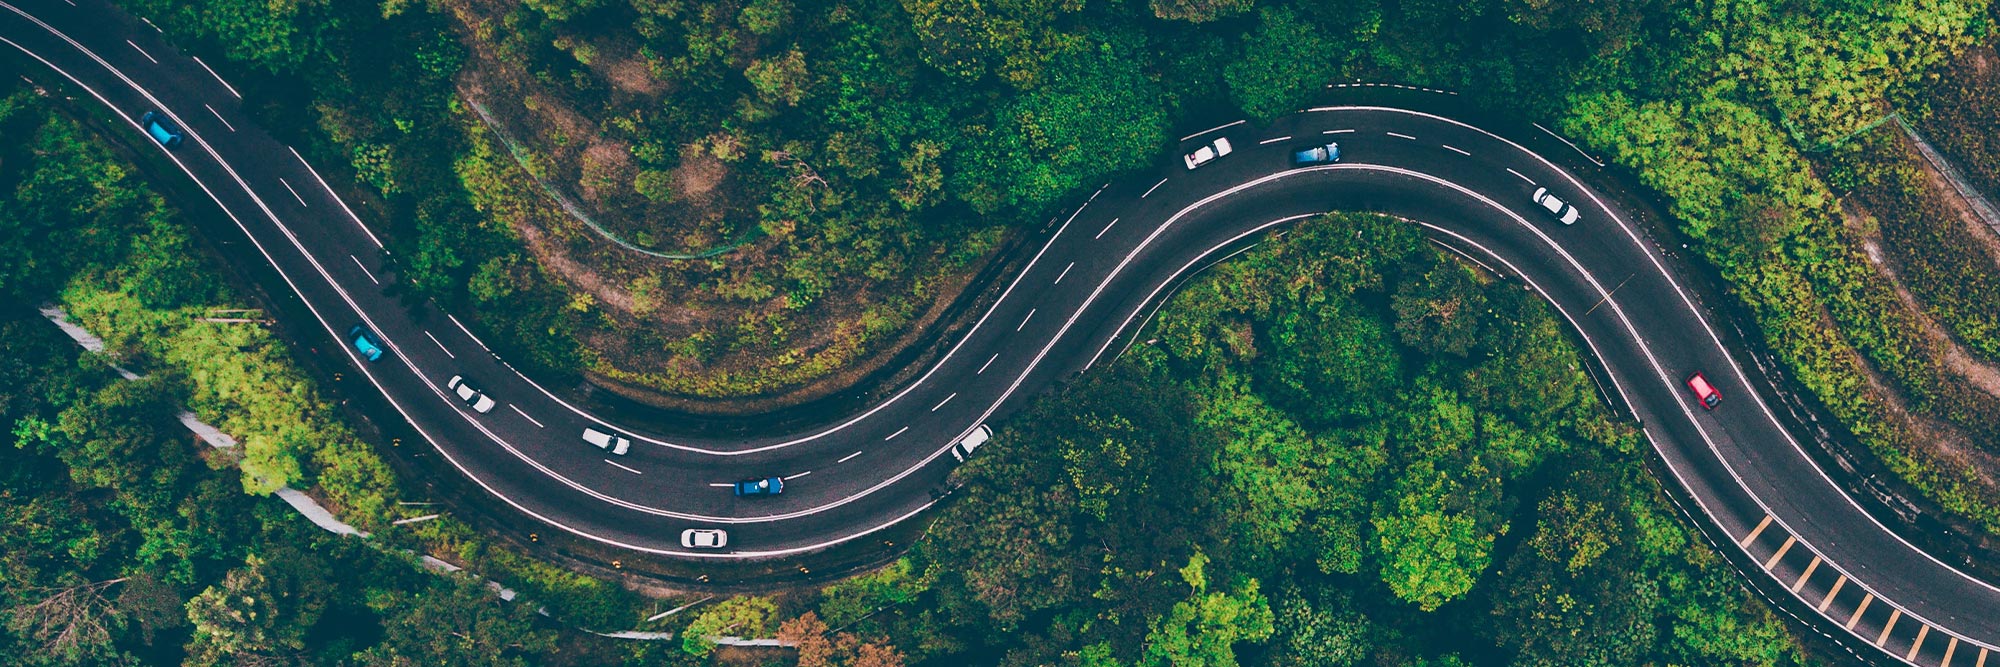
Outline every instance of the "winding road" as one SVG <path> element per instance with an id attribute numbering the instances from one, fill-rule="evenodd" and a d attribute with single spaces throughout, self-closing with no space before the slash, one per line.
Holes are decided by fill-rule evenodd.
<path id="1" fill-rule="evenodd" d="M 1433 239 L 1553 302 L 1603 366 L 1599 377 L 1642 427 L 1710 536 L 1760 590 L 1857 655 L 1918 665 L 1982 667 L 2000 639 L 2000 590 L 1928 555 L 1870 516 L 1818 467 L 1765 403 L 1684 284 L 1683 269 L 1589 185 L 1519 143 L 1454 119 L 1407 109 L 1345 105 L 1305 110 L 1266 127 L 1235 124 L 1188 137 L 1184 143 L 1228 136 L 1237 152 L 1193 172 L 1166 158 L 1155 171 L 1104 187 L 1051 223 L 1031 258 L 940 360 L 890 397 L 834 424 L 787 437 L 729 441 L 637 433 L 602 421 L 511 368 L 447 312 L 384 293 L 397 279 L 380 240 L 298 154 L 246 118 L 239 93 L 202 62 L 179 53 L 155 29 L 100 0 L 0 0 L 0 40 L 102 103 L 139 133 L 140 114 L 159 110 L 187 131 L 186 144 L 163 154 L 222 209 L 335 340 L 359 322 L 383 337 L 389 354 L 370 364 L 342 344 L 358 370 L 441 456 L 500 503 L 578 537 L 636 551 L 703 559 L 767 559 L 814 551 L 883 529 L 930 507 L 954 463 L 949 444 L 1018 408 L 1056 381 L 1117 356 L 1179 278 L 1270 229 L 1329 210 L 1372 210 L 1420 222 Z M 1330 139 L 1341 142 L 1343 163 L 1290 169 L 1286 149 Z M 1532 206 L 1528 195 L 1543 186 L 1582 210 L 1582 222 L 1566 227 Z M 500 403 L 490 413 L 475 413 L 446 393 L 446 380 L 461 374 Z M 736 499 L 726 486 L 740 478 L 786 477 L 786 493 L 771 499 Z M 633 434 L 631 454 L 611 457 L 578 437 L 587 426 Z M 1726 398 L 1713 412 L 1699 407 L 1681 382 L 1694 371 L 1704 372 Z M 727 529 L 726 550 L 683 550 L 677 538 L 687 528 Z"/>

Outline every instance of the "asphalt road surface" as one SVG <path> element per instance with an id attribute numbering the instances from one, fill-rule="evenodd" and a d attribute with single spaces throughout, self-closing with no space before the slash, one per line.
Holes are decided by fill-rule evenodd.
<path id="1" fill-rule="evenodd" d="M 185 146 L 163 153 L 220 207 L 307 306 L 333 341 L 358 322 L 381 335 L 390 353 L 366 363 L 343 343 L 354 365 L 439 454 L 497 501 L 578 537 L 641 552 L 705 559 L 773 558 L 808 552 L 864 536 L 927 509 L 954 463 L 950 443 L 1018 408 L 1055 381 L 1119 355 L 1176 279 L 1273 227 L 1329 210 L 1371 210 L 1408 218 L 1441 243 L 1550 300 L 1576 329 L 1603 367 L 1606 390 L 1627 405 L 1713 537 L 1761 590 L 1797 598 L 1784 606 L 1859 656 L 1914 664 L 1981 667 L 2000 639 L 2000 589 L 1954 569 L 1905 541 L 1844 495 L 1781 425 L 1683 285 L 1679 266 L 1585 183 L 1516 142 L 1449 118 L 1395 108 L 1348 106 L 1309 109 L 1262 128 L 1237 123 L 1187 138 L 1189 145 L 1227 135 L 1236 152 L 1195 171 L 1166 158 L 1154 172 L 1109 185 L 1055 221 L 1031 259 L 941 360 L 888 398 L 829 426 L 785 437 L 730 441 L 631 431 L 602 421 L 546 390 L 499 359 L 449 313 L 384 294 L 396 277 L 379 240 L 301 157 L 248 121 L 237 92 L 205 65 L 176 51 L 157 31 L 100 0 L 0 0 L 0 40 L 75 84 L 132 125 L 147 111 L 161 111 L 187 131 Z M 1338 164 L 1291 169 L 1288 148 L 1338 140 L 1345 158 Z M 1567 227 L 1529 202 L 1538 186 L 1579 207 L 1582 221 Z M 787 478 L 778 498 L 738 499 L 726 487 L 735 480 L 769 476 Z M 457 374 L 497 401 L 490 413 L 476 413 L 447 393 L 446 381 Z M 630 434 L 635 444 L 626 456 L 609 455 L 579 439 L 585 427 Z M 1725 400 L 1713 411 L 1700 407 L 1682 382 L 1698 370 L 1718 387 Z M 688 528 L 725 529 L 727 548 L 683 549 L 679 535 Z"/>

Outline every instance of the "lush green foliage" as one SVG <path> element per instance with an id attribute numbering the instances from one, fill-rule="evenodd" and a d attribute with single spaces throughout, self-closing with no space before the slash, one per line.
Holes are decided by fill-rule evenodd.
<path id="1" fill-rule="evenodd" d="M 887 639 L 924 664 L 1085 665 L 1800 664 L 1802 659 L 1778 619 L 1749 598 L 1730 570 L 1683 527 L 1641 465 L 1643 445 L 1635 432 L 1604 411 L 1550 309 L 1517 287 L 1495 283 L 1433 249 L 1406 223 L 1369 214 L 1321 218 L 1211 271 L 1174 297 L 1158 318 L 1156 346 L 1144 346 L 1019 414 L 957 474 L 965 484 L 905 565 L 824 591 L 812 619 L 875 607 L 843 630 Z M 863 590 L 872 591 L 873 605 L 849 602 Z M 922 573 L 922 586 L 901 585 L 913 571 Z"/>
<path id="2" fill-rule="evenodd" d="M 277 339 L 254 325 L 200 321 L 212 309 L 239 304 L 171 211 L 135 180 L 133 169 L 33 95 L 0 85 L 0 125 L 24 140 L 0 146 L 0 254 L 23 259 L 4 277 L 0 337 L 0 512 L 8 529 L 0 546 L 0 662 L 12 665 L 210 664 L 606 664 L 638 658 L 629 646 L 595 642 L 555 630 L 531 605 L 543 605 L 567 621 L 615 628 L 636 622 L 629 592 L 488 546 L 450 517 L 393 528 L 401 495 L 385 462 L 343 425 Z M 277 502 L 255 497 L 282 485 L 304 488 L 351 522 L 378 532 L 374 540 L 436 553 L 517 588 L 534 603 L 503 603 L 475 577 L 430 573 L 404 553 L 325 533 Z M 148 376 L 123 382 L 97 356 L 86 356 L 26 305 L 53 300 L 106 340 L 119 362 Z M 176 417 L 183 406 L 238 438 L 240 447 L 219 451 L 192 437 Z"/>

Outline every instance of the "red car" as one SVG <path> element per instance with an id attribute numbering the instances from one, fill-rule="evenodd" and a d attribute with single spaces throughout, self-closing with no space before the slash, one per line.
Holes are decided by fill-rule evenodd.
<path id="1" fill-rule="evenodd" d="M 1701 404 L 1707 409 L 1712 410 L 1718 406 L 1721 400 L 1720 392 L 1700 373 L 1696 372 L 1686 379 L 1687 384 Z"/>

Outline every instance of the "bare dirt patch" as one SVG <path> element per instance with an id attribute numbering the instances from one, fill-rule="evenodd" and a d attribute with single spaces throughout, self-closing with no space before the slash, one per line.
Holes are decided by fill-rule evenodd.
<path id="1" fill-rule="evenodd" d="M 1990 395 L 2000 397 L 2000 369 L 1980 361 L 1967 351 L 1940 326 L 1924 314 L 1921 304 L 1900 280 L 1892 266 L 1884 260 L 1879 233 L 1864 221 L 1865 212 L 1856 210 L 1854 204 L 1842 205 L 1843 221 L 1848 228 L 1862 235 L 1863 248 L 1871 263 L 1921 324 L 1924 336 L 1942 351 L 1942 361 L 1951 373 Z"/>

